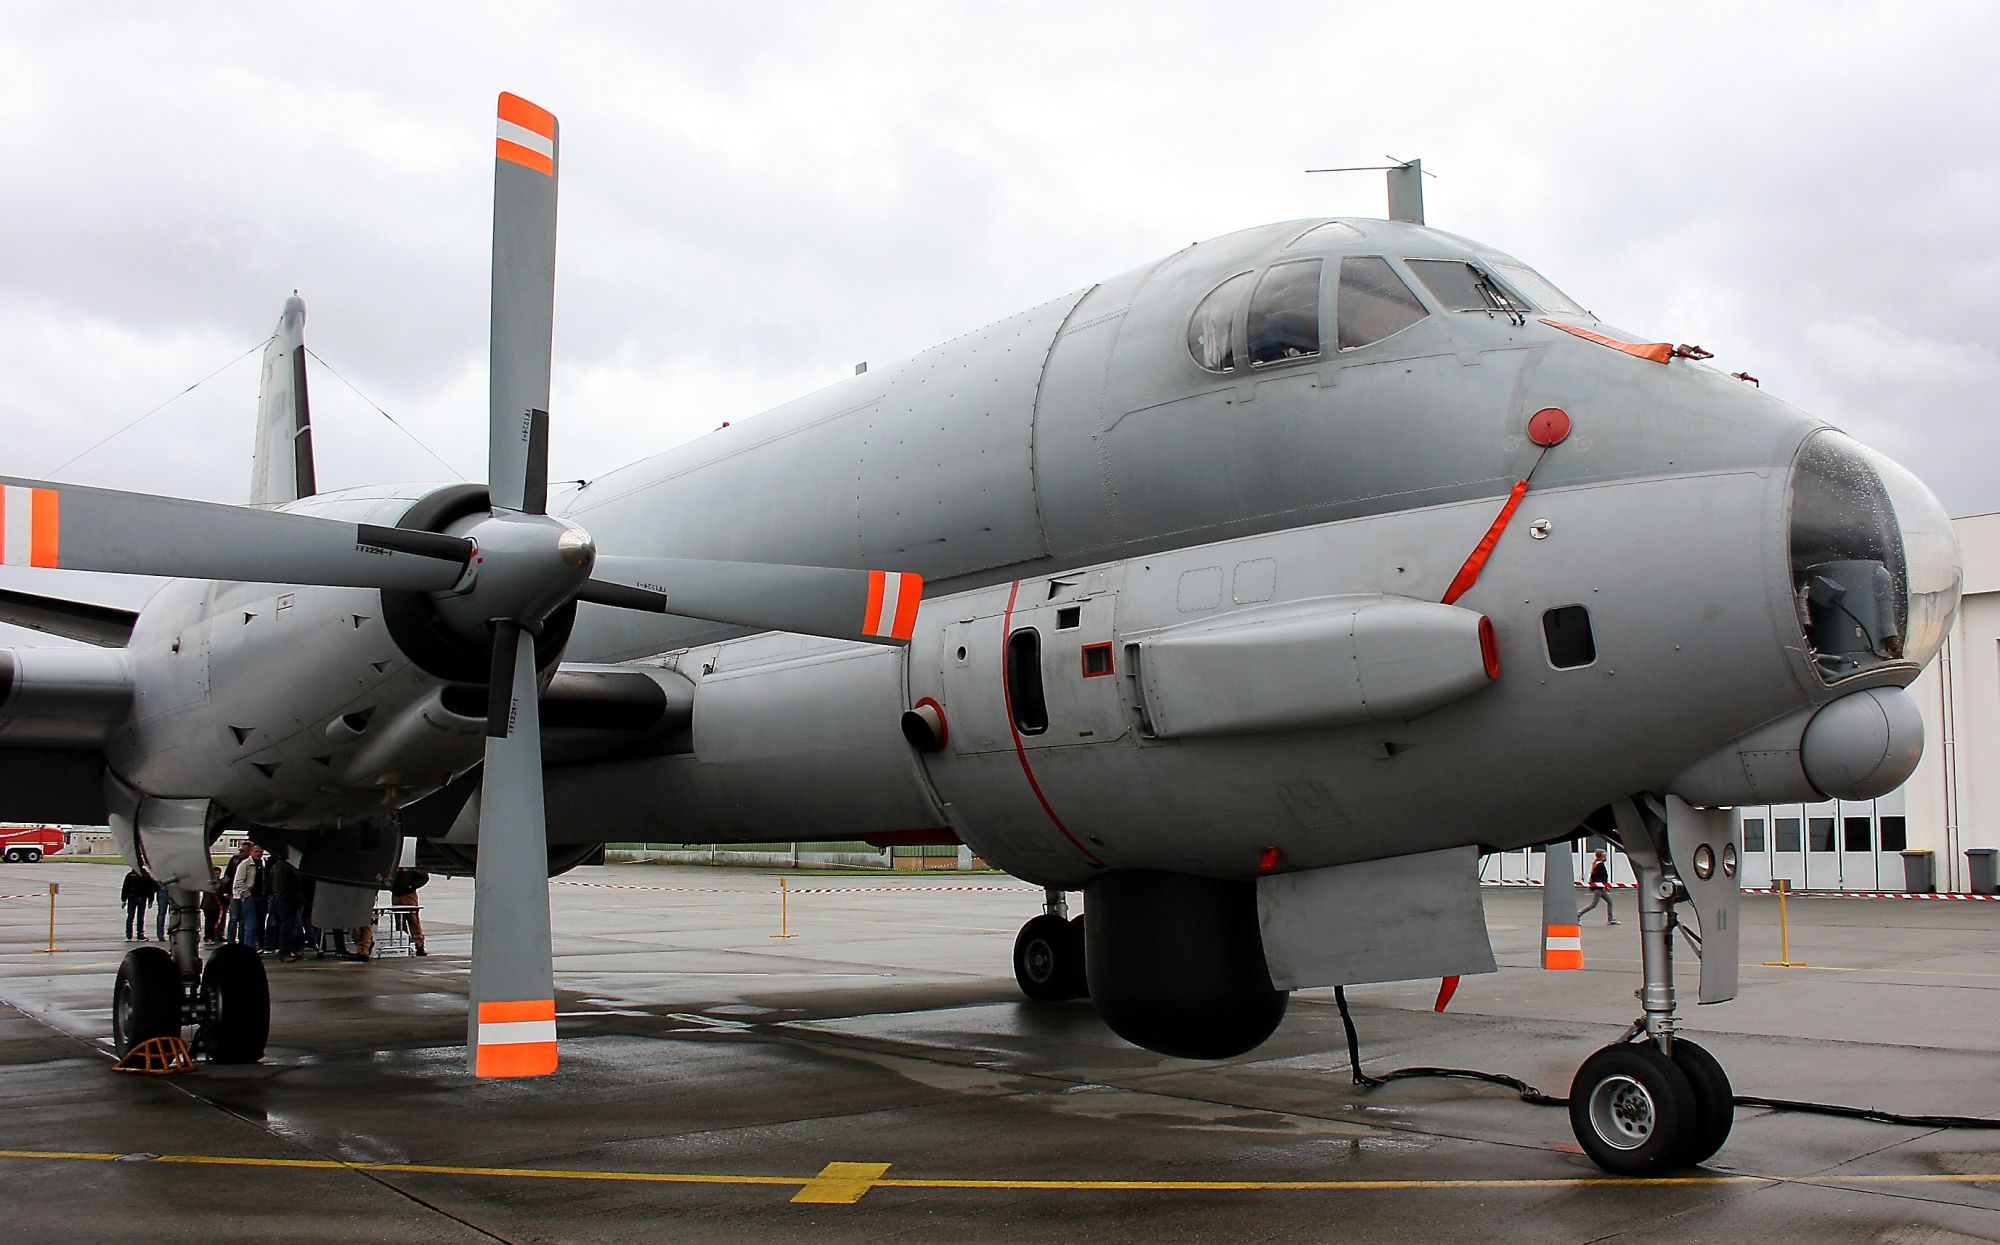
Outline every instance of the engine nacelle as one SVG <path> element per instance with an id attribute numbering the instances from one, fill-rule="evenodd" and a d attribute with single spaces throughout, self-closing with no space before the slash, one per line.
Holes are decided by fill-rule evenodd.
<path id="1" fill-rule="evenodd" d="M 1123 1039 L 1160 1053 L 1183 1058 L 1223 1059 L 1253 1050 L 1271 1035 L 1284 1015 L 1290 994 L 1272 987 L 1262 945 L 1255 883 L 1151 871 L 1121 871 L 1103 874 L 1085 886 L 1086 963 L 1092 998 L 1106 1023 Z"/>

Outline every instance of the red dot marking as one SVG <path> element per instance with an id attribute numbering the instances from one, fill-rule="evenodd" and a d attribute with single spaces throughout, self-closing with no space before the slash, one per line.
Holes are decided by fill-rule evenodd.
<path id="1" fill-rule="evenodd" d="M 1552 447 L 1561 443 L 1569 436 L 1572 429 L 1571 417 L 1562 408 L 1548 407 L 1538 411 L 1528 420 L 1527 431 L 1529 439 L 1538 446 Z"/>

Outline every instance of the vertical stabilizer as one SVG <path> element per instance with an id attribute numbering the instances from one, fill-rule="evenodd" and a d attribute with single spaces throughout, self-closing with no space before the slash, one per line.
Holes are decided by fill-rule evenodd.
<path id="1" fill-rule="evenodd" d="M 296 293 L 286 301 L 277 328 L 264 352 L 249 503 L 256 505 L 290 502 L 316 493 L 316 486 L 310 427 L 303 333 L 305 306 Z"/>

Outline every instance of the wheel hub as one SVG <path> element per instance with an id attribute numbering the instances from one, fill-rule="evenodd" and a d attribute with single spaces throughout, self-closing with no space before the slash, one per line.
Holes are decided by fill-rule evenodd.
<path id="1" fill-rule="evenodd" d="M 1633 1150 L 1643 1145 L 1652 1137 L 1656 1124 L 1656 1109 L 1651 1093 L 1632 1077 L 1617 1075 L 1602 1080 L 1591 1092 L 1590 1117 L 1597 1133 L 1606 1143 L 1622 1150 Z"/>

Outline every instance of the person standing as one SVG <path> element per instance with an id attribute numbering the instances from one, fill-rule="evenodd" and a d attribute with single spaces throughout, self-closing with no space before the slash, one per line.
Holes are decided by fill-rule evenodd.
<path id="1" fill-rule="evenodd" d="M 1606 910 L 1606 925 L 1620 924 L 1615 918 L 1615 910 L 1610 893 L 1609 874 L 1605 850 L 1595 850 L 1588 886 L 1592 894 L 1592 901 L 1577 913 L 1579 919 L 1602 903 Z"/>
<path id="2" fill-rule="evenodd" d="M 288 859 L 280 857 L 273 860 L 270 872 L 271 900 L 276 916 L 275 924 L 276 934 L 275 945 L 282 961 L 291 962 L 300 960 L 303 935 L 302 923 L 304 894 L 303 877 Z"/>
<path id="3" fill-rule="evenodd" d="M 228 943 L 237 943 L 241 941 L 242 909 L 240 900 L 236 896 L 234 885 L 237 874 L 248 857 L 251 845 L 246 841 L 242 842 L 223 870 L 220 891 L 227 903 L 227 927 L 224 937 Z"/>
<path id="4" fill-rule="evenodd" d="M 249 843 L 242 858 L 237 864 L 231 885 L 232 909 L 235 924 L 231 940 L 255 950 L 259 948 L 262 923 L 262 897 L 264 868 L 261 847 Z"/>
<path id="5" fill-rule="evenodd" d="M 136 869 L 130 869 L 124 879 L 121 888 L 121 899 L 125 906 L 125 940 L 147 941 L 145 930 L 146 910 L 157 890 L 154 884 Z"/>
<path id="6" fill-rule="evenodd" d="M 418 891 L 430 880 L 427 872 L 414 869 L 397 869 L 391 877 L 391 902 L 394 907 L 408 911 L 396 914 L 406 922 L 415 956 L 427 956 L 421 918 Z"/>
<path id="7" fill-rule="evenodd" d="M 201 904 L 204 943 L 212 945 L 222 942 L 224 933 L 226 905 L 222 868 L 211 865 L 211 885 L 202 893 Z"/>
<path id="8" fill-rule="evenodd" d="M 167 941 L 167 920 L 171 907 L 171 903 L 167 886 L 162 884 L 157 887 L 155 898 L 155 939 L 162 942 Z"/>

